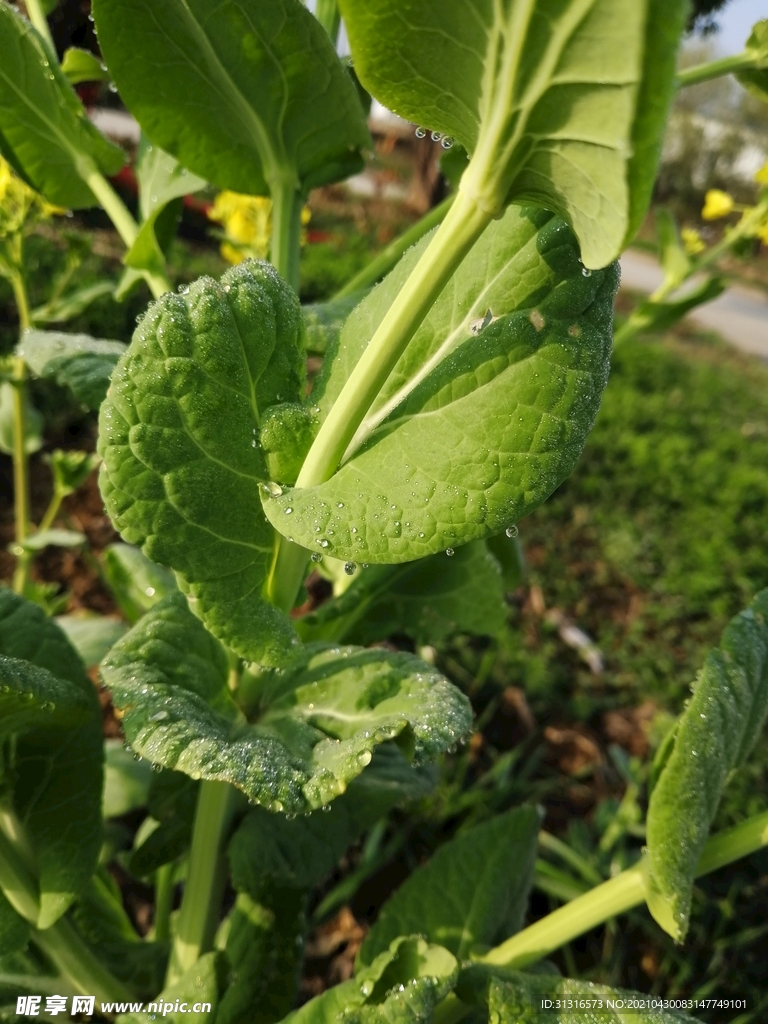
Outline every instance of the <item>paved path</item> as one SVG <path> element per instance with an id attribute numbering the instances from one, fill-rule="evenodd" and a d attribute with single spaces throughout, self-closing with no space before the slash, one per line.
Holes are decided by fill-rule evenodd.
<path id="1" fill-rule="evenodd" d="M 699 324 L 716 332 L 742 350 L 768 360 L 768 294 L 759 290 L 735 284 L 715 300 L 696 309 L 690 316 Z M 630 249 L 621 256 L 622 286 L 639 292 L 650 293 L 661 283 L 663 274 L 655 259 L 649 255 Z"/>

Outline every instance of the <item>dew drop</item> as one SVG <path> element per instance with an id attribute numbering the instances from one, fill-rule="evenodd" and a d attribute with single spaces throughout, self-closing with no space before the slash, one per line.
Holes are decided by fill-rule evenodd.
<path id="1" fill-rule="evenodd" d="M 344 566 L 344 572 L 348 575 L 354 575 L 357 567 L 355 562 L 347 561 Z"/>
<path id="2" fill-rule="evenodd" d="M 454 139 L 450 136 L 446 136 L 441 140 L 441 144 L 444 149 L 448 150 L 452 147 L 454 143 Z"/>
<path id="3" fill-rule="evenodd" d="M 431 137 L 432 141 L 437 142 L 441 141 L 443 137 L 443 133 L 436 131 L 431 131 Z"/>
<path id="4" fill-rule="evenodd" d="M 420 126 L 415 129 L 415 136 L 420 139 L 425 138 L 427 134 L 427 130 Z"/>
<path id="5" fill-rule="evenodd" d="M 445 554 L 449 557 L 451 557 L 455 554 L 454 549 L 450 547 L 446 549 Z"/>
<path id="6" fill-rule="evenodd" d="M 291 507 L 288 507 L 284 509 L 284 514 L 291 514 L 293 510 Z"/>
<path id="7" fill-rule="evenodd" d="M 315 552 L 310 555 L 310 560 L 315 563 L 318 563 L 322 561 L 322 553 Z"/>
<path id="8" fill-rule="evenodd" d="M 154 588 L 150 586 L 145 589 L 145 595 L 149 597 L 150 597 L 154 596 L 156 592 Z"/>
<path id="9" fill-rule="evenodd" d="M 592 276 L 592 270 L 589 269 L 585 267 L 583 267 L 581 272 L 583 277 L 588 278 Z"/>
<path id="10" fill-rule="evenodd" d="M 506 528 L 505 533 L 508 538 L 514 538 L 518 536 L 519 532 L 517 525 L 513 525 Z"/>

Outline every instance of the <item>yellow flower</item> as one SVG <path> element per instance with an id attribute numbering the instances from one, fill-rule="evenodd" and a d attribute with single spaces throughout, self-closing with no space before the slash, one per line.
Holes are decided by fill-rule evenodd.
<path id="1" fill-rule="evenodd" d="M 760 239 L 763 244 L 768 245 L 768 221 L 766 221 L 758 230 L 756 233 L 756 237 Z"/>
<path id="2" fill-rule="evenodd" d="M 264 197 L 247 195 L 225 190 L 218 194 L 208 214 L 209 218 L 222 224 L 226 237 L 221 246 L 221 254 L 228 262 L 236 264 L 248 257 L 265 259 L 268 251 L 271 229 L 271 199 Z"/>
<path id="3" fill-rule="evenodd" d="M 708 190 L 705 196 L 705 203 L 701 215 L 704 220 L 711 220 L 718 219 L 727 215 L 734 209 L 734 199 L 727 193 L 717 189 Z"/>
<path id="4" fill-rule="evenodd" d="M 692 228 L 683 228 L 681 231 L 681 237 L 685 251 L 690 255 L 696 255 L 704 251 L 706 247 L 698 231 Z"/>
<path id="5" fill-rule="evenodd" d="M 0 239 L 5 239 L 20 233 L 29 216 L 47 217 L 56 213 L 61 214 L 65 211 L 49 203 L 16 175 L 7 161 L 0 155 Z"/>
<path id="6" fill-rule="evenodd" d="M 755 181 L 759 184 L 768 187 L 768 160 L 759 171 L 755 175 Z"/>

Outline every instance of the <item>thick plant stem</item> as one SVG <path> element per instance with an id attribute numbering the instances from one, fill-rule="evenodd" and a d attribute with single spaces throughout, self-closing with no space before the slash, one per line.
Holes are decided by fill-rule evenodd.
<path id="1" fill-rule="evenodd" d="M 270 251 L 270 262 L 297 294 L 299 290 L 299 276 L 302 199 L 294 184 L 290 182 L 278 182 L 272 189 L 272 225 Z"/>
<path id="2" fill-rule="evenodd" d="M 690 86 L 742 70 L 748 69 L 755 66 L 755 57 L 748 50 L 744 52 L 690 67 L 678 72 L 676 80 L 678 87 L 685 87 Z"/>
<path id="3" fill-rule="evenodd" d="M 511 969 L 521 969 L 547 956 L 559 948 L 593 928 L 644 902 L 645 898 L 645 857 L 636 865 L 571 901 L 510 938 L 480 959 L 485 963 Z M 695 877 L 700 877 L 750 854 L 768 845 L 768 811 L 712 837 L 706 844 L 699 861 Z M 469 1014 L 472 1009 L 451 995 L 438 1007 L 434 1017 L 434 1024 L 455 1024 Z"/>
<path id="4" fill-rule="evenodd" d="M 43 38 L 49 47 L 53 55 L 56 56 L 56 50 L 44 10 L 39 0 L 25 0 L 25 4 L 30 21 L 38 32 Z"/>
<path id="5" fill-rule="evenodd" d="M 80 169 L 82 177 L 110 219 L 125 245 L 129 250 L 138 236 L 139 228 L 131 213 L 107 180 L 90 161 Z M 145 272 L 145 278 L 153 295 L 156 299 L 166 292 L 172 291 L 172 284 L 165 275 Z"/>
<path id="6" fill-rule="evenodd" d="M 173 984 L 194 964 L 201 955 L 211 949 L 218 919 L 225 881 L 225 843 L 234 808 L 236 792 L 228 783 L 204 780 L 201 785 L 195 817 L 187 878 L 166 980 L 167 985 Z"/>
<path id="7" fill-rule="evenodd" d="M 300 586 L 306 575 L 307 565 L 310 555 L 309 551 L 281 536 L 277 542 L 277 550 L 267 588 L 269 601 L 288 615 L 294 605 Z"/>
<path id="8" fill-rule="evenodd" d="M 27 425 L 26 420 L 27 391 L 26 382 L 27 371 L 24 359 L 16 356 L 13 365 L 13 458 L 15 537 L 16 543 L 21 545 L 29 536 L 30 520 L 29 464 L 26 448 Z M 19 272 L 12 277 L 11 281 L 18 312 L 20 329 L 22 333 L 32 326 L 28 300 L 22 274 Z M 30 554 L 20 549 L 14 574 L 13 587 L 16 593 L 23 594 L 27 588 L 30 560 Z"/>
<path id="9" fill-rule="evenodd" d="M 430 211 L 401 235 L 395 239 L 372 261 L 335 294 L 332 301 L 341 299 L 374 285 L 390 271 L 410 247 L 411 247 L 433 228 L 442 222 L 455 199 L 455 195 L 451 195 Z"/>
<path id="10" fill-rule="evenodd" d="M 339 466 L 351 440 L 406 347 L 455 270 L 493 217 L 460 189 L 445 219 L 379 326 L 346 383 L 312 445 L 299 475 L 296 486 L 300 488 L 312 487 L 329 479 Z"/>
<path id="11" fill-rule="evenodd" d="M 105 968 L 84 942 L 68 920 L 62 917 L 46 930 L 39 930 L 35 927 L 39 911 L 39 892 L 37 884 L 16 844 L 0 828 L 0 888 L 13 908 L 32 925 L 31 936 L 34 942 L 52 961 L 61 974 L 79 993 L 93 995 L 102 1000 L 131 999 L 132 992 Z"/>

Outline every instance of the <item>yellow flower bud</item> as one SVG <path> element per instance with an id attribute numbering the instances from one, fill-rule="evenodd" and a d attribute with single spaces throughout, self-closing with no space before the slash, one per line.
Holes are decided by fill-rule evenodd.
<path id="1" fill-rule="evenodd" d="M 716 189 L 708 190 L 705 196 L 705 203 L 701 215 L 704 220 L 711 220 L 718 219 L 727 215 L 733 210 L 734 204 L 733 198 L 726 192 Z"/>
<path id="2" fill-rule="evenodd" d="M 681 237 L 685 251 L 690 255 L 696 255 L 704 251 L 706 247 L 698 231 L 692 228 L 683 228 L 681 231 Z"/>

